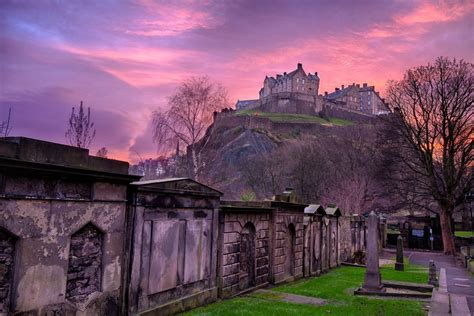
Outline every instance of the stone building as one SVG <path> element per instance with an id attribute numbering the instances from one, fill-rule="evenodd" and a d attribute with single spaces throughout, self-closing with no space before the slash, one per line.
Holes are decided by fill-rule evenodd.
<path id="1" fill-rule="evenodd" d="M 267 112 L 289 113 L 315 115 L 321 111 L 323 102 L 322 96 L 318 95 L 320 80 L 316 71 L 314 74 L 305 72 L 301 63 L 297 63 L 297 69 L 288 73 L 278 74 L 274 77 L 270 77 L 266 76 L 263 83 L 263 86 L 259 92 L 259 99 L 255 100 L 239 100 L 236 105 L 236 110 L 258 109 Z"/>
<path id="2" fill-rule="evenodd" d="M 284 92 L 289 93 L 299 93 L 316 96 L 318 95 L 319 87 L 319 82 L 320 80 L 316 71 L 314 74 L 304 72 L 301 62 L 297 64 L 297 69 L 289 73 L 277 74 L 276 77 L 270 77 L 266 76 L 263 87 L 259 93 L 259 98 L 261 100 L 269 96 Z"/>
<path id="3" fill-rule="evenodd" d="M 368 86 L 366 82 L 362 86 L 354 83 L 346 87 L 343 84 L 340 88 L 336 87 L 334 92 L 330 93 L 325 92 L 324 98 L 325 102 L 333 103 L 347 109 L 361 112 L 372 115 L 388 114 L 388 109 L 384 99 L 381 98 L 380 94 L 376 91 L 374 86 Z"/>
<path id="4" fill-rule="evenodd" d="M 123 269 L 123 248 L 127 185 L 138 177 L 128 175 L 128 163 L 87 155 L 89 150 L 20 137 L 0 138 L 0 314 L 23 313 L 30 315 L 58 315 L 82 313 L 98 314 L 105 309 L 115 314 L 119 313 L 121 280 Z"/>

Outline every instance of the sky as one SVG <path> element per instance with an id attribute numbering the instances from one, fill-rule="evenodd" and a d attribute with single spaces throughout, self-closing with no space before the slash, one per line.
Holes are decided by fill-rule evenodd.
<path id="1" fill-rule="evenodd" d="M 336 0 L 292 1 L 265 0 L 193 1 L 111 1 L 59 1 L 45 0 L 15 1 L 1 0 L 0 5 L 0 122 L 11 107 L 13 128 L 10 136 L 24 136 L 67 144 L 65 134 L 71 109 L 82 101 L 90 108 L 97 132 L 90 150 L 93 155 L 101 146 L 108 149 L 109 157 L 133 162 L 158 156 L 157 145 L 152 140 L 152 111 L 167 109 L 167 98 L 183 80 L 192 76 L 206 76 L 226 87 L 233 103 L 239 99 L 255 99 L 266 75 L 292 71 L 301 62 L 306 72 L 319 72 L 321 93 L 334 91 L 336 86 L 367 82 L 383 93 L 387 80 L 401 79 L 406 69 L 434 61 L 439 56 L 447 56 L 474 62 L 474 1 L 386 1 L 382 0 L 340 1 Z"/>

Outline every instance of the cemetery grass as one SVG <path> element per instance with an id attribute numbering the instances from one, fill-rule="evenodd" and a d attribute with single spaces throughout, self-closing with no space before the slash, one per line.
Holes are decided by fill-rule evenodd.
<path id="1" fill-rule="evenodd" d="M 365 269 L 356 267 L 340 267 L 318 277 L 302 280 L 276 287 L 271 290 L 276 293 L 251 293 L 245 296 L 223 301 L 190 311 L 187 315 L 276 315 L 280 316 L 287 315 L 401 315 L 424 315 L 422 303 L 411 300 L 371 298 L 353 295 L 353 291 L 361 285 L 364 277 Z M 427 269 L 406 262 L 404 271 L 395 271 L 392 265 L 382 266 L 381 271 L 383 280 L 387 280 L 422 283 L 426 284 L 428 279 Z M 281 301 L 279 294 L 283 295 L 288 293 L 325 299 L 327 304 L 320 306 L 290 303 Z"/>

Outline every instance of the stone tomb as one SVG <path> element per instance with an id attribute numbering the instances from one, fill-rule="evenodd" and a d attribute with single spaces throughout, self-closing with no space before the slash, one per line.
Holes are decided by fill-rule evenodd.
<path id="1" fill-rule="evenodd" d="M 283 201 L 271 201 L 269 206 L 274 209 L 272 213 L 272 247 L 271 266 L 272 272 L 270 276 L 272 284 L 277 284 L 297 279 L 303 276 L 303 245 L 304 226 L 303 222 L 304 218 L 304 208 L 308 205 L 291 202 Z"/>
<path id="2" fill-rule="evenodd" d="M 365 251 L 366 237 L 365 239 L 367 229 L 366 224 L 365 218 L 362 216 L 355 215 L 350 218 L 351 244 L 351 254 L 360 251 Z"/>
<path id="3" fill-rule="evenodd" d="M 128 175 L 128 163 L 90 156 L 88 150 L 21 137 L 0 138 L 0 314 L 63 315 L 67 313 L 95 315 L 106 311 L 119 314 L 125 213 L 126 209 L 126 189 L 129 182 L 134 181 L 138 177 Z"/>
<path id="4" fill-rule="evenodd" d="M 329 268 L 333 268 L 339 266 L 340 251 L 339 238 L 340 231 L 339 226 L 339 218 L 341 215 L 341 211 L 336 205 L 331 204 L 325 209 L 327 221 L 325 220 L 324 224 L 326 224 L 327 228 L 327 241 L 328 249 L 327 254 L 328 264 Z"/>
<path id="5" fill-rule="evenodd" d="M 219 268 L 220 292 L 220 297 L 230 297 L 249 290 L 268 285 L 269 280 L 270 242 L 270 233 L 271 217 L 273 209 L 268 203 L 256 202 L 228 201 L 222 201 L 220 217 L 220 252 L 221 252 Z"/>
<path id="6" fill-rule="evenodd" d="M 305 208 L 304 212 L 305 214 L 305 243 L 304 277 L 308 276 L 319 275 L 321 272 L 321 264 L 322 238 L 321 234 L 322 232 L 323 218 L 326 214 L 324 208 L 320 205 L 312 204 Z"/>
<path id="7" fill-rule="evenodd" d="M 217 233 L 220 192 L 189 179 L 170 179 L 134 182 L 130 186 L 132 204 L 130 208 L 130 226 L 134 226 L 131 238 L 130 259 L 131 265 L 129 279 L 124 284 L 129 284 L 128 293 L 128 310 L 130 314 L 148 313 L 164 315 L 182 311 L 215 301 L 217 297 L 216 279 L 217 275 Z"/>

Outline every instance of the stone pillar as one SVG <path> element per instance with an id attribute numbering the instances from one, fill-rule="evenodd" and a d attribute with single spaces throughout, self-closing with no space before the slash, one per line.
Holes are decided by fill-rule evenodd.
<path id="1" fill-rule="evenodd" d="M 403 252 L 403 239 L 400 234 L 397 238 L 397 248 L 396 257 L 395 270 L 400 271 L 404 271 Z"/>
<path id="2" fill-rule="evenodd" d="M 378 253 L 379 245 L 379 218 L 373 211 L 369 214 L 368 223 L 367 245 L 366 249 L 367 261 L 365 277 L 364 282 L 362 288 L 363 291 L 372 292 L 379 292 L 383 291 L 383 287 L 381 281 L 381 274 L 379 268 L 379 251 Z"/>
<path id="3" fill-rule="evenodd" d="M 436 273 L 436 267 L 433 260 L 430 260 L 429 265 L 429 279 L 428 283 L 434 286 L 438 286 L 438 281 Z"/>

